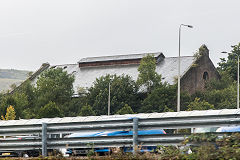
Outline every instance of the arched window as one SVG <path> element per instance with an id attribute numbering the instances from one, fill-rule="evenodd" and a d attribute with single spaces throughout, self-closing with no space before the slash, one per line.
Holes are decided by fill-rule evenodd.
<path id="1" fill-rule="evenodd" d="M 208 72 L 204 72 L 203 74 L 203 78 L 205 81 L 209 80 L 209 77 Z"/>

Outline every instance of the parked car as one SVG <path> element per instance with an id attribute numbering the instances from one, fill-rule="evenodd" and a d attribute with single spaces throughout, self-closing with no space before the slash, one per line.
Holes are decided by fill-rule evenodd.
<path id="1" fill-rule="evenodd" d="M 221 127 L 216 130 L 216 132 L 240 132 L 240 126 L 234 126 L 230 127 Z"/>
<path id="2" fill-rule="evenodd" d="M 38 150 L 35 149 L 31 150 L 17 149 L 19 150 L 0 150 L 0 157 L 35 157 L 39 156 L 40 152 L 41 153 L 40 149 Z M 41 137 L 33 135 L 26 135 L 22 136 L 13 136 L 5 138 L 1 138 L 0 141 L 0 143 L 5 141 L 9 141 L 13 140 L 15 141 L 28 140 L 41 139 Z"/>
<path id="3" fill-rule="evenodd" d="M 85 137 L 89 137 L 108 136 L 120 136 L 129 135 L 133 135 L 133 131 L 114 131 L 110 132 L 93 132 L 75 133 L 71 134 L 67 136 L 66 137 L 66 138 Z M 71 155 L 69 156 L 86 155 L 88 154 L 90 150 L 92 150 L 96 153 L 101 155 L 102 154 L 110 153 L 111 152 L 111 148 L 107 147 L 103 148 L 93 148 L 95 147 L 91 148 L 86 146 L 86 148 L 77 148 L 75 149 L 71 148 L 67 148 L 67 150 L 66 154 Z M 162 129 L 158 129 L 160 130 L 140 130 L 138 131 L 138 135 L 147 135 L 162 134 L 166 134 L 166 132 Z M 156 150 L 157 147 L 155 146 L 144 146 L 138 151 L 141 152 L 148 152 Z M 131 147 L 123 147 L 120 149 L 124 152 L 133 152 L 133 148 Z"/>

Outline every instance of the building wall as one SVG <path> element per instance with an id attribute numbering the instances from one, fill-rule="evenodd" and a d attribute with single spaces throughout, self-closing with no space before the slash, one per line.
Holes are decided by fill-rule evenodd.
<path id="1" fill-rule="evenodd" d="M 182 91 L 186 91 L 191 94 L 192 94 L 199 90 L 199 91 L 204 90 L 206 82 L 213 79 L 220 79 L 220 76 L 212 62 L 209 57 L 209 52 L 208 50 L 204 53 L 202 53 L 201 57 L 196 61 L 181 79 L 181 89 Z"/>

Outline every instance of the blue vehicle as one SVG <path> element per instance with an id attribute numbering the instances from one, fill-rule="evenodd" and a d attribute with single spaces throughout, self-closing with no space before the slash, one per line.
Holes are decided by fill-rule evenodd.
<path id="1" fill-rule="evenodd" d="M 120 136 L 129 135 L 133 135 L 133 131 L 114 131 L 110 132 L 94 132 L 86 133 L 88 132 L 82 133 L 74 133 L 70 135 L 66 136 L 68 138 L 81 137 L 89 137 L 108 136 Z M 79 149 L 74 149 L 68 148 L 66 154 L 68 154 L 71 156 L 83 155 L 87 155 L 91 148 Z M 162 129 L 158 129 L 160 130 L 140 130 L 138 131 L 138 135 L 147 135 L 162 134 L 166 134 L 166 132 Z M 100 155 L 102 154 L 111 153 L 111 149 L 109 148 L 93 148 L 94 152 L 100 154 Z M 138 151 L 143 152 L 150 152 L 155 150 L 156 148 L 156 146 L 145 146 L 147 147 L 143 147 Z M 133 148 L 131 147 L 123 147 L 121 148 L 123 152 L 133 152 Z"/>
<path id="2" fill-rule="evenodd" d="M 240 126 L 234 126 L 230 127 L 221 127 L 216 130 L 216 132 L 240 132 Z"/>

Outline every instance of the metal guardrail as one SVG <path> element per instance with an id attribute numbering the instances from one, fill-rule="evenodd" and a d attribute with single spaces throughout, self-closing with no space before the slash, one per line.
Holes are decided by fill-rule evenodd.
<path id="1" fill-rule="evenodd" d="M 181 134 L 170 134 L 162 135 L 164 134 L 148 135 L 138 135 L 138 130 L 155 129 L 174 129 L 191 128 L 212 127 L 216 127 L 236 125 L 240 125 L 240 114 L 228 114 L 224 115 L 213 115 L 191 116 L 184 117 L 142 118 L 135 117 L 126 119 L 116 120 L 87 121 L 85 122 L 73 122 L 51 123 L 16 125 L 10 125 L 0 126 L 0 136 L 28 135 L 33 134 L 37 134 L 41 137 L 33 139 L 24 139 L 20 140 L 16 139 L 0 139 L 0 150 L 19 150 L 42 149 L 42 156 L 47 156 L 47 149 L 56 149 L 69 147 L 70 148 L 86 148 L 90 144 L 94 144 L 94 147 L 98 148 L 105 147 L 129 147 L 141 145 L 142 146 L 171 145 L 177 145 L 181 143 L 187 135 Z M 93 131 L 99 132 L 106 131 L 121 131 L 123 130 L 129 130 L 133 131 L 133 135 L 119 136 L 108 136 L 90 137 L 68 138 L 61 137 L 59 138 L 52 138 L 48 135 L 59 134 L 64 134 Z"/>

